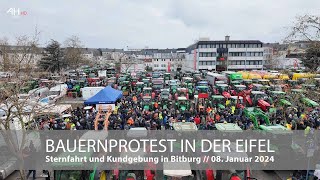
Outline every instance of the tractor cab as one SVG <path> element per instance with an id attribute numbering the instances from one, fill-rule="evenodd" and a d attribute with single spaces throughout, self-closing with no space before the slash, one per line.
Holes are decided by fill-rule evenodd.
<path id="1" fill-rule="evenodd" d="M 121 84 L 121 89 L 123 93 L 124 96 L 128 96 L 130 91 L 130 82 L 128 81 L 123 81 Z"/>
<path id="2" fill-rule="evenodd" d="M 239 85 L 243 82 L 239 81 L 232 81 L 231 80 L 230 85 Z"/>
<path id="3" fill-rule="evenodd" d="M 197 86 L 196 89 L 195 94 L 199 95 L 198 96 L 198 98 L 208 98 L 209 96 L 209 87 L 207 86 Z"/>
<path id="4" fill-rule="evenodd" d="M 288 80 L 288 82 L 287 80 L 288 84 L 292 89 L 297 88 L 295 89 L 300 89 L 300 88 L 299 84 L 297 80 Z"/>
<path id="5" fill-rule="evenodd" d="M 225 97 L 221 95 L 215 95 L 211 96 L 212 101 L 210 102 L 212 102 L 212 106 L 216 107 L 217 108 L 224 109 L 225 107 Z"/>
<path id="6" fill-rule="evenodd" d="M 302 84 L 303 89 L 310 90 L 316 90 L 317 89 L 315 84 Z"/>
<path id="7" fill-rule="evenodd" d="M 189 96 L 190 97 L 192 98 L 194 94 L 194 90 L 195 91 L 193 83 L 187 83 L 185 87 L 187 88 Z"/>
<path id="8" fill-rule="evenodd" d="M 178 86 L 175 84 L 171 84 L 170 87 L 171 94 L 174 95 L 177 91 Z"/>
<path id="9" fill-rule="evenodd" d="M 215 81 L 215 84 L 225 84 L 225 81 Z"/>
<path id="10" fill-rule="evenodd" d="M 168 89 L 161 89 L 161 93 L 160 96 L 161 100 L 169 100 L 171 95 L 170 92 L 170 90 Z"/>
<path id="11" fill-rule="evenodd" d="M 208 86 L 208 82 L 206 81 L 199 81 L 197 84 L 197 86 Z"/>
<path id="12" fill-rule="evenodd" d="M 148 111 L 151 110 L 152 106 L 151 98 L 152 100 L 151 96 L 143 96 L 143 100 L 142 105 L 143 109 Z"/>
<path id="13" fill-rule="evenodd" d="M 253 85 L 252 83 L 252 90 L 255 91 L 260 91 L 264 90 L 264 86 L 262 84 L 258 84 L 254 83 Z"/>
<path id="14" fill-rule="evenodd" d="M 152 74 L 152 78 L 160 78 L 162 74 L 159 72 L 153 72 Z"/>
<path id="15" fill-rule="evenodd" d="M 80 86 L 82 88 L 89 86 L 88 85 L 87 79 L 83 79 L 75 81 L 75 84 Z"/>
<path id="16" fill-rule="evenodd" d="M 136 91 L 139 93 L 141 93 L 144 87 L 144 83 L 142 82 L 137 82 L 136 85 Z"/>
<path id="17" fill-rule="evenodd" d="M 182 79 L 182 83 L 185 84 L 192 83 L 193 82 L 193 78 L 189 77 L 183 77 Z"/>
<path id="18" fill-rule="evenodd" d="M 227 98 L 230 98 L 231 95 L 230 94 L 228 91 L 229 86 L 226 84 L 216 84 L 215 93 L 215 94 L 219 94 L 222 95 Z"/>
<path id="19" fill-rule="evenodd" d="M 283 83 L 283 80 L 279 79 L 271 79 L 270 82 L 270 84 L 275 85 L 279 85 Z"/>
<path id="20" fill-rule="evenodd" d="M 171 74 L 169 73 L 164 73 L 164 83 L 166 84 L 170 83 L 169 82 L 172 78 L 171 79 Z"/>
<path id="21" fill-rule="evenodd" d="M 180 111 L 184 111 L 190 108 L 190 106 L 189 102 L 186 97 L 178 97 L 176 105 L 177 109 L 182 110 Z"/>
<path id="22" fill-rule="evenodd" d="M 277 98 L 279 103 L 282 106 L 290 106 L 292 105 L 290 101 L 288 101 L 285 97 L 286 93 L 282 91 L 270 91 L 269 93 L 270 97 L 269 100 L 271 105 Z"/>
<path id="23" fill-rule="evenodd" d="M 268 97 L 264 92 L 260 91 L 252 91 L 251 94 L 253 105 L 254 106 L 259 106 L 263 111 L 267 111 L 270 107 L 270 104 L 267 102 L 265 101 L 269 98 Z"/>
<path id="24" fill-rule="evenodd" d="M 250 79 L 245 79 L 244 78 L 243 83 L 248 89 L 251 88 L 252 82 L 252 80 Z"/>
<path id="25" fill-rule="evenodd" d="M 132 78 L 131 82 L 131 86 L 134 87 L 135 87 L 138 81 L 138 78 L 134 78 L 136 77 Z"/>
<path id="26" fill-rule="evenodd" d="M 121 75 L 119 78 L 119 82 L 126 81 L 129 79 L 127 75 Z"/>
<path id="27" fill-rule="evenodd" d="M 144 86 L 149 87 L 151 83 L 149 78 L 144 78 L 146 79 L 142 79 L 142 82 L 146 85 Z"/>
<path id="28" fill-rule="evenodd" d="M 202 76 L 200 72 L 196 72 L 192 73 L 192 76 L 195 81 L 201 81 L 202 77 Z"/>
<path id="29" fill-rule="evenodd" d="M 233 88 L 233 90 L 231 90 L 231 94 L 234 95 L 236 95 L 241 92 L 247 89 L 248 88 L 244 85 L 234 85 Z"/>
<path id="30" fill-rule="evenodd" d="M 239 108 L 243 109 L 244 107 L 243 97 L 239 96 L 231 96 L 230 99 L 232 105 L 236 105 L 237 108 Z"/>
<path id="31" fill-rule="evenodd" d="M 271 85 L 269 90 L 272 91 L 282 91 L 283 89 L 283 87 L 282 86 L 277 84 L 272 84 L 274 85 Z"/>
<path id="32" fill-rule="evenodd" d="M 178 97 L 187 97 L 185 98 L 189 99 L 188 89 L 186 88 L 178 88 L 177 91 L 176 95 L 176 99 L 178 99 Z"/>
<path id="33" fill-rule="evenodd" d="M 142 96 L 143 98 L 149 96 L 151 97 L 152 93 L 152 88 L 148 87 L 144 87 L 143 89 Z"/>
<path id="34" fill-rule="evenodd" d="M 233 73 L 229 74 L 229 81 L 230 85 L 233 81 L 239 81 L 241 83 L 243 81 L 243 77 L 241 73 Z"/>
<path id="35" fill-rule="evenodd" d="M 270 80 L 264 79 L 258 79 L 258 84 L 262 84 L 264 86 L 269 86 L 270 82 Z"/>
<path id="36" fill-rule="evenodd" d="M 158 78 L 156 79 L 152 79 L 152 88 L 153 90 L 157 95 L 160 94 L 160 90 L 164 88 L 163 78 Z"/>

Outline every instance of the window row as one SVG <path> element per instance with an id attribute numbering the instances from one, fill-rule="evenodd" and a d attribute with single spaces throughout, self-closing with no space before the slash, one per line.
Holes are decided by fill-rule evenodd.
<path id="1" fill-rule="evenodd" d="M 160 68 L 161 67 L 167 67 L 167 65 L 165 64 L 161 64 Z M 159 67 L 159 64 L 154 64 L 154 67 Z"/>
<path id="2" fill-rule="evenodd" d="M 169 59 L 169 61 L 182 61 L 182 59 Z M 155 61 L 166 61 L 166 59 L 155 59 Z"/>
<path id="3" fill-rule="evenodd" d="M 251 61 L 237 60 L 232 60 L 231 62 L 230 60 L 228 64 L 231 65 L 262 65 L 262 60 L 253 61 L 249 60 Z"/>
<path id="4" fill-rule="evenodd" d="M 199 61 L 199 66 L 206 65 L 215 65 L 215 62 L 217 61 Z"/>
<path id="5" fill-rule="evenodd" d="M 247 52 L 247 56 L 251 57 L 256 56 L 254 57 L 259 57 L 263 56 L 263 52 Z"/>
<path id="6" fill-rule="evenodd" d="M 247 56 L 246 53 L 247 52 L 231 52 L 230 51 L 229 56 L 239 57 L 243 57 Z"/>
<path id="7" fill-rule="evenodd" d="M 259 57 L 263 56 L 263 52 L 231 52 L 230 51 L 229 56 L 238 57 L 246 57 L 244 56 L 253 57 Z"/>
<path id="8" fill-rule="evenodd" d="M 199 57 L 216 57 L 216 53 L 214 52 L 200 52 L 199 55 Z"/>
<path id="9" fill-rule="evenodd" d="M 262 48 L 262 44 L 201 44 L 200 43 L 199 48 Z"/>

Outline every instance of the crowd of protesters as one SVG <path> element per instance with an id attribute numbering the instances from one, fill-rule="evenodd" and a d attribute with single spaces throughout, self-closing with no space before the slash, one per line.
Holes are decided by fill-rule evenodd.
<path id="1" fill-rule="evenodd" d="M 234 104 L 231 104 L 222 109 L 215 107 L 208 107 L 199 111 L 197 108 L 191 108 L 184 111 L 179 110 L 174 107 L 170 107 L 166 109 L 162 109 L 157 103 L 154 103 L 152 110 L 147 110 L 143 109 L 142 101 L 140 96 L 132 94 L 118 100 L 114 109 L 108 113 L 108 121 L 105 121 L 105 113 L 100 112 L 101 109 L 93 107 L 90 109 L 84 109 L 84 106 L 78 107 L 71 112 L 67 112 L 72 116 L 61 119 L 49 118 L 38 119 L 40 120 L 39 128 L 45 130 L 99 130 L 103 129 L 116 130 L 127 130 L 133 127 L 144 127 L 151 130 L 172 129 L 172 124 L 175 122 L 187 121 L 185 122 L 193 122 L 198 126 L 199 130 L 209 130 L 214 129 L 216 123 L 226 122 L 229 123 L 237 123 L 243 130 L 254 129 L 252 120 L 247 117 L 241 109 L 237 109 Z M 319 129 L 320 125 L 320 108 L 315 108 L 311 110 L 299 106 L 296 108 L 286 108 L 278 107 L 275 113 L 269 116 L 271 124 L 280 124 L 291 130 L 302 130 Z M 264 120 L 258 118 L 259 124 L 263 124 Z"/>

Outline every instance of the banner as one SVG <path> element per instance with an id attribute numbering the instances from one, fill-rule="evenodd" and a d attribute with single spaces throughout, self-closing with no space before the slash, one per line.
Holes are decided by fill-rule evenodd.
<path id="1" fill-rule="evenodd" d="M 115 104 L 96 104 L 97 109 L 99 109 L 101 107 L 102 110 L 105 111 L 109 108 L 108 107 L 110 108 L 111 107 L 113 111 L 115 108 Z"/>
<path id="2" fill-rule="evenodd" d="M 102 170 L 143 170 L 153 168 L 157 170 L 166 170 L 167 164 L 175 164 L 174 170 L 205 170 L 209 169 L 218 170 L 245 170 L 248 166 L 252 170 L 296 170 L 315 169 L 320 160 L 319 151 L 319 132 L 313 132 L 306 136 L 303 131 L 292 132 L 273 125 L 272 131 L 263 130 L 255 131 L 243 131 L 239 128 L 232 129 L 232 124 L 217 123 L 217 130 L 203 131 L 197 131 L 194 123 L 175 123 L 172 131 L 151 131 L 141 127 L 131 129 L 127 131 L 75 131 L 71 130 L 41 131 L 2 131 L 0 139 L 2 146 L 2 156 L 7 157 L 0 159 L 0 164 L 12 163 L 18 170 L 22 165 L 25 170 L 41 169 L 54 170 L 91 170 L 95 169 Z M 13 143 L 23 147 L 22 151 L 15 149 Z"/>

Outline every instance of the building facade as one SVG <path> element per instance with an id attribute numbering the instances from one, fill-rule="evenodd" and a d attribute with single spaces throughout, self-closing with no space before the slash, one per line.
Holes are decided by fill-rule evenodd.
<path id="1" fill-rule="evenodd" d="M 186 59 L 184 64 L 183 69 L 190 71 L 199 70 L 219 71 L 234 70 L 259 70 L 263 69 L 264 60 L 263 53 L 264 52 L 263 45 L 261 41 L 252 40 L 240 41 L 234 40 L 230 40 L 230 36 L 226 36 L 225 41 L 219 41 L 201 40 L 189 46 L 186 51 Z"/>

